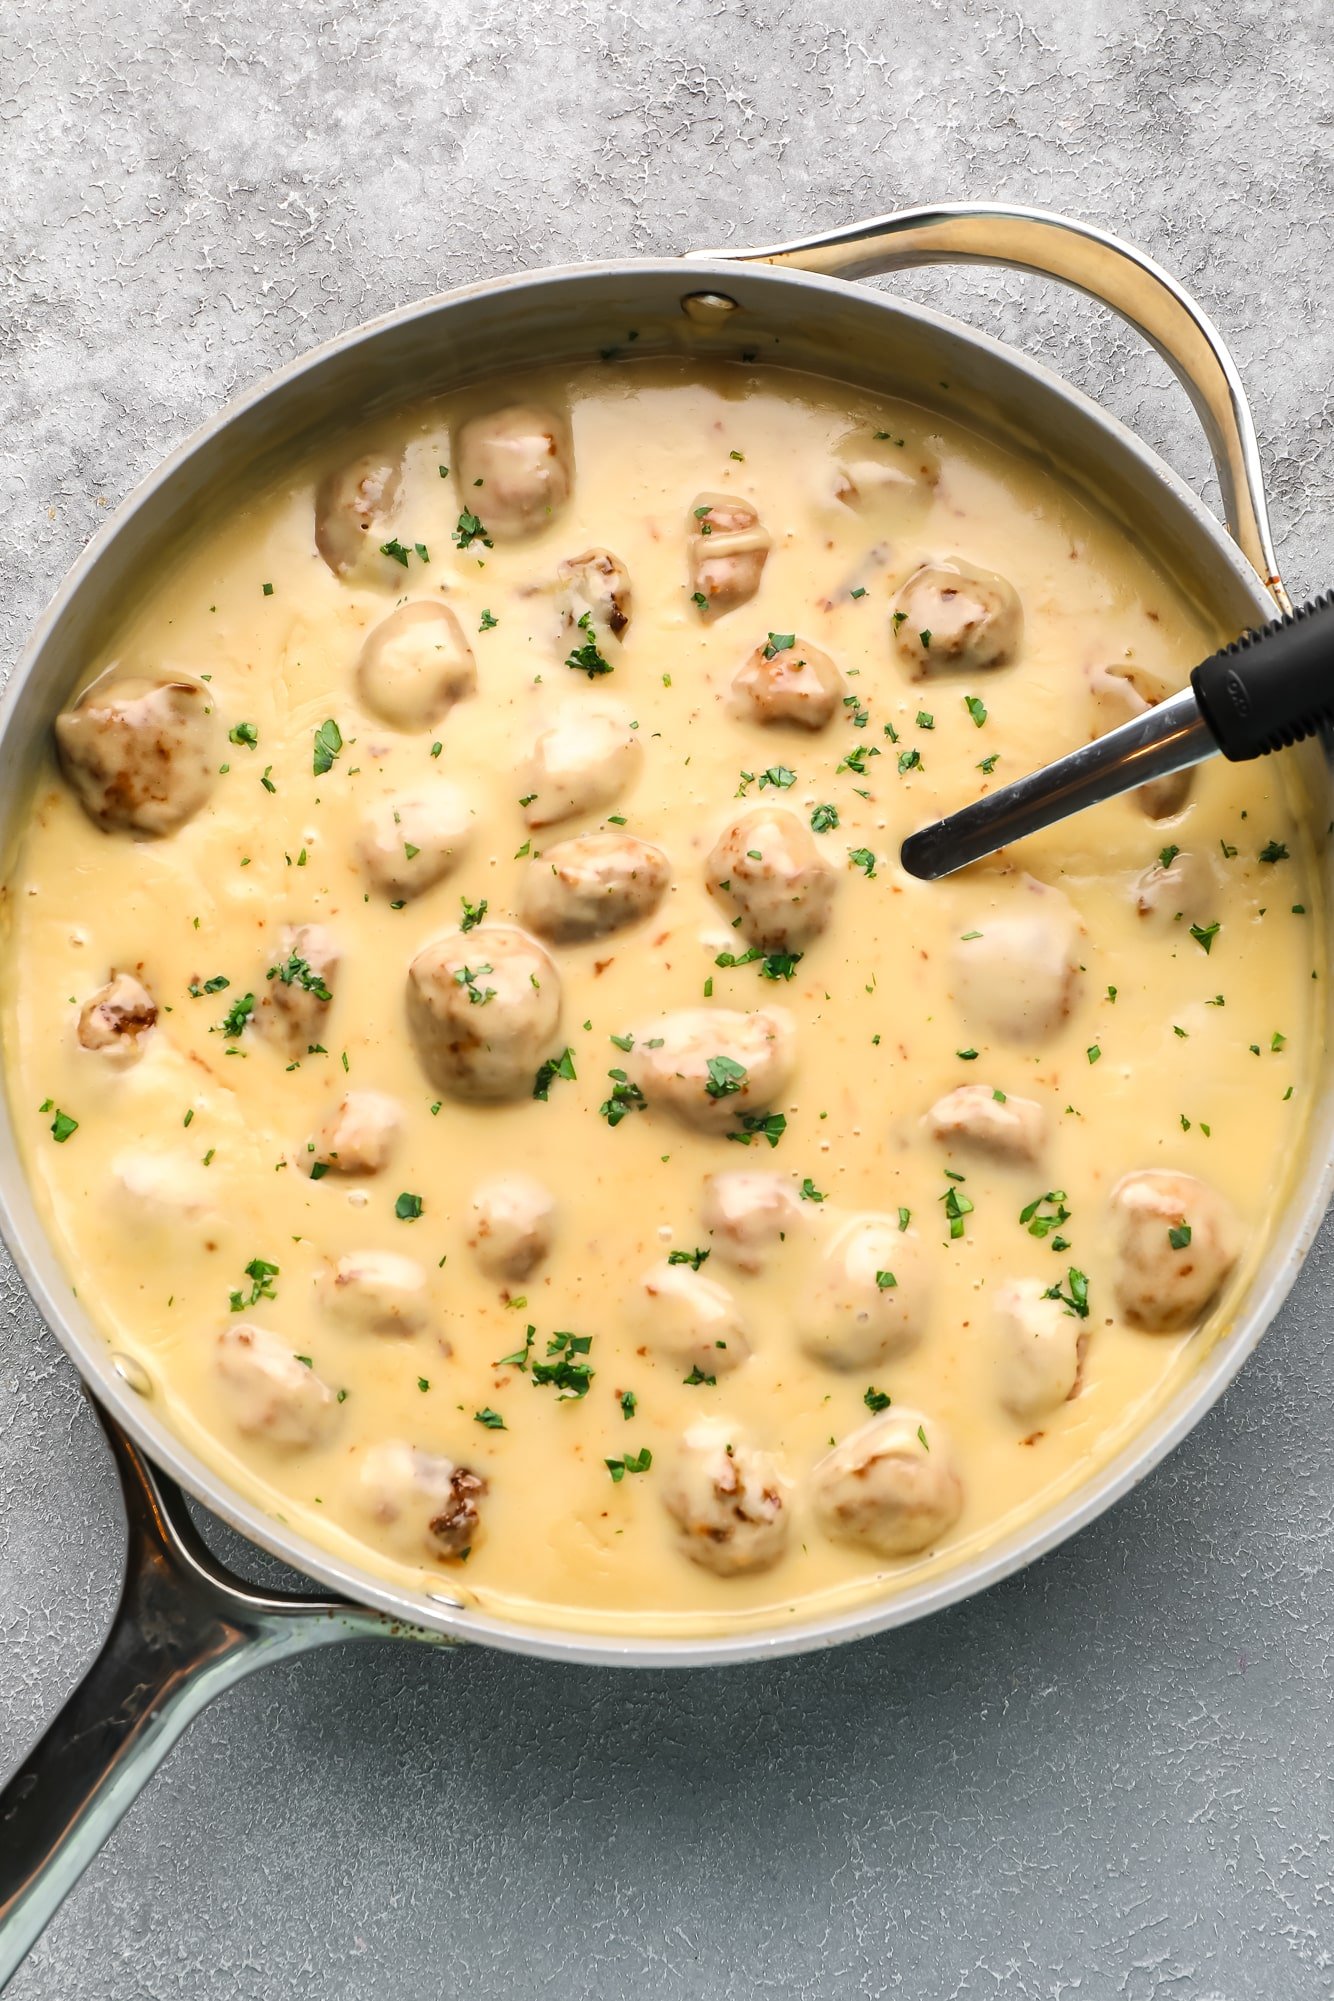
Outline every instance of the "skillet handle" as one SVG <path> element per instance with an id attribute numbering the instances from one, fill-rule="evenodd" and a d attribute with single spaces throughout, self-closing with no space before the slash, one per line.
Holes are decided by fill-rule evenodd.
<path id="1" fill-rule="evenodd" d="M 215 1559 L 196 1532 L 179 1489 L 150 1466 L 101 1412 L 121 1474 L 128 1520 L 127 1576 L 107 1640 L 82 1681 L 0 1793 L 0 1990 L 4 1987 L 66 1895 L 195 1715 L 216 1695 L 259 1667 L 343 1639 L 412 1637 L 447 1645 L 442 1638 L 335 1599 L 262 1592 L 238 1579 Z"/>
<path id="2" fill-rule="evenodd" d="M 1254 424 L 1239 375 L 1222 336 L 1200 307 L 1171 276 L 1136 247 L 1090 225 L 1044 211 L 1006 205 L 974 203 L 915 208 L 777 245 L 739 249 L 730 246 L 687 253 L 693 259 L 768 263 L 851 280 L 907 268 L 949 263 L 979 263 L 1004 266 L 1051 277 L 1111 307 L 1155 346 L 1185 387 L 1204 428 L 1219 481 L 1228 529 L 1284 613 L 1292 608 L 1276 564 Z"/>

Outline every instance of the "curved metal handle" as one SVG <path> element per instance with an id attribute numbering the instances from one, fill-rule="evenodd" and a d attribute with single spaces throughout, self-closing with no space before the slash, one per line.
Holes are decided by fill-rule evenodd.
<path id="1" fill-rule="evenodd" d="M 908 210 L 786 243 L 756 248 L 691 251 L 690 258 L 767 263 L 852 279 L 938 263 L 983 263 L 1047 275 L 1112 308 L 1156 347 L 1186 389 L 1204 428 L 1218 477 L 1228 529 L 1284 613 L 1292 609 L 1274 553 L 1254 424 L 1235 364 L 1217 328 L 1178 282 L 1137 248 L 1089 225 L 1040 210 L 981 203 L 943 205 Z"/>
<path id="2" fill-rule="evenodd" d="M 180 1490 L 146 1462 L 118 1429 L 100 1412 L 118 1462 L 128 1518 L 127 1574 L 119 1606 L 103 1648 L 54 1721 L 0 1793 L 0 1988 L 4 1987 L 58 1906 L 195 1715 L 216 1695 L 257 1668 L 309 1649 L 345 1639 L 413 1637 L 448 1646 L 444 1638 L 337 1600 L 259 1591 L 236 1577 L 211 1555 L 193 1526 Z"/>

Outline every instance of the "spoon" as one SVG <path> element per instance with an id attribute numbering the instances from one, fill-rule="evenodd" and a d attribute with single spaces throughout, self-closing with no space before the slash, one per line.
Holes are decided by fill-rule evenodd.
<path id="1" fill-rule="evenodd" d="M 1295 744 L 1334 723 L 1334 591 L 1240 638 L 1193 668 L 1188 686 L 1127 723 L 907 837 L 901 847 L 901 862 L 908 874 L 923 880 L 938 880 L 1011 843 L 1118 794 L 1168 776 L 1220 754 L 1232 761 L 1246 761 Z"/>

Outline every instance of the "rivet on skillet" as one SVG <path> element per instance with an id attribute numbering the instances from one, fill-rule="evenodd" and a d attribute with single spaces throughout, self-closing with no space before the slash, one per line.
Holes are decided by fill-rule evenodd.
<path id="1" fill-rule="evenodd" d="M 116 1372 L 133 1391 L 146 1398 L 155 1393 L 152 1379 L 144 1365 L 134 1357 L 122 1352 L 112 1352 L 111 1360 Z"/>
<path id="2" fill-rule="evenodd" d="M 427 1597 L 433 1602 L 451 1609 L 460 1610 L 466 1609 L 464 1602 L 453 1596 L 447 1594 L 435 1592 L 427 1592 Z"/>
<path id="3" fill-rule="evenodd" d="M 711 292 L 701 292 L 682 296 L 681 307 L 684 314 L 697 323 L 717 325 L 724 321 L 730 313 L 738 309 L 738 302 L 727 295 Z"/>

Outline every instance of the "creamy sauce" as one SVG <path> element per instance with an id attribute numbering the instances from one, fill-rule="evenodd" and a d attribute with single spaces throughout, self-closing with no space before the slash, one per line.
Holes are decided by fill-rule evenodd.
<path id="1" fill-rule="evenodd" d="M 937 887 L 909 881 L 896 862 L 906 832 L 1096 733 L 1090 674 L 1118 661 L 1172 689 L 1218 638 L 1118 530 L 1045 473 L 939 417 L 765 369 L 688 373 L 646 362 L 537 377 L 408 412 L 257 497 L 163 570 L 88 674 L 203 676 L 216 712 L 216 769 L 205 805 L 160 839 L 99 830 L 51 762 L 5 895 L 4 1045 L 27 1166 L 80 1298 L 113 1348 L 138 1360 L 180 1435 L 228 1480 L 309 1539 L 369 1569 L 507 1617 L 677 1635 L 879 1595 L 974 1548 L 1106 1460 L 1200 1349 L 1208 1331 L 1143 1331 L 1120 1313 L 1110 1191 L 1130 1171 L 1168 1168 L 1199 1177 L 1236 1211 L 1242 1279 L 1269 1227 L 1302 1126 L 1312 1065 L 1314 893 L 1276 768 L 1214 764 L 1198 773 L 1183 812 L 1157 821 L 1123 798 Z M 553 1053 L 572 1052 L 545 1098 L 470 1104 L 429 1082 L 405 1019 L 404 980 L 415 954 L 485 898 L 491 922 L 514 922 L 541 851 L 617 817 L 669 858 L 671 883 L 651 915 L 589 942 L 547 943 L 564 991 Z M 685 1127 L 660 1101 L 607 1121 L 625 1036 L 676 1009 L 787 1010 L 797 1047 L 778 1145 Z M 814 1464 L 868 1418 L 868 1390 L 944 1428 L 963 1492 L 957 1521 L 924 1549 L 895 1559 L 824 1533 L 809 1490 Z M 802 1345 L 804 1303 L 826 1248 L 855 1216 L 903 1211 L 904 1258 L 932 1289 L 919 1342 L 886 1360 L 837 1369 Z M 771 805 L 794 812 L 835 874 L 828 922 L 790 971 L 751 959 L 731 905 L 706 887 L 706 858 L 737 815 Z M 792 1526 L 776 1561 L 730 1576 L 693 1562 L 665 1500 L 683 1431 L 713 1415 L 774 1457 Z M 455 546 L 461 509 L 488 521 L 487 491 L 458 485 L 457 424 L 509 400 L 567 412 L 574 470 L 571 496 L 525 538 Z M 1010 580 L 1024 627 L 1010 664 L 913 680 L 891 623 L 896 594 L 920 564 L 962 559 Z M 390 729 L 364 707 L 354 669 L 367 634 L 402 600 L 444 599 L 474 651 L 478 687 L 427 728 Z M 1068 1006 L 1037 1041 L 994 1032 L 998 981 L 963 973 L 958 949 L 1028 894 L 1024 873 L 1062 892 L 1078 928 Z M 616 802 L 534 831 L 520 804 L 522 759 L 558 706 L 624 704 L 643 755 Z M 695 1252 L 744 1320 L 751 1357 L 715 1383 L 692 1383 L 626 1308 L 642 1275 L 672 1251 Z M 1077 1393 L 1032 1419 L 1003 1404 L 996 1297 L 1012 1279 L 1075 1290 L 1088 1280 Z M 222 1330 L 265 1327 L 341 1400 L 313 1445 L 242 1433 L 217 1363 Z M 463 793 L 468 828 L 452 871 L 403 905 L 368 882 L 357 842 L 377 801 L 448 781 Z M 419 1519 L 377 1520 L 358 1471 L 386 1439 L 428 1450 L 486 1480 L 469 1554 L 432 1554 Z M 315 1054 L 222 1023 L 282 952 L 284 926 L 322 924 L 342 952 Z M 749 500 L 772 542 L 755 597 L 708 620 L 691 601 L 685 543 L 698 496 Z M 843 678 L 834 720 L 818 732 L 735 714 L 730 683 L 754 649 L 792 632 L 829 656 Z M 407 447 L 394 508 L 351 574 L 336 575 L 313 541 L 314 493 L 324 473 L 359 450 Z M 521 1169 L 556 1199 L 551 1252 L 521 1283 L 488 1276 L 469 1243 L 468 1203 L 479 1184 Z M 787 1229 L 759 1272 L 739 1271 L 700 1221 L 705 1176 L 739 1168 L 783 1173 L 794 1199 Z M 629 629 L 597 643 L 612 672 L 590 677 L 563 664 L 590 633 L 561 627 L 557 565 L 593 544 L 614 550 L 633 584 Z M 1037 1160 L 998 1159 L 936 1138 L 923 1118 L 944 1094 L 972 1083 L 1043 1108 Z M 366 1332 L 327 1307 L 331 1266 L 370 1251 L 420 1266 L 424 1324 L 407 1333 Z M 386 1093 L 403 1122 L 387 1167 L 310 1178 L 309 1143 L 348 1089 Z M 135 974 L 159 1008 L 136 1061 L 80 1046 L 79 1011 L 115 970 Z M 1138 909 L 1136 882 L 1168 844 L 1207 859 L 1210 882 L 1197 921 Z M 531 1325 L 539 1365 L 558 1331 L 589 1337 L 587 1394 L 566 1397 L 513 1362 Z M 898 455 L 906 477 L 877 496 L 851 495 L 837 469 Z M 1051 1190 L 1069 1215 L 1035 1236 L 1019 1212 Z M 315 774 L 316 733 L 332 717 L 343 747 Z M 944 1198 L 951 1187 L 968 1199 L 952 1238 Z"/>

